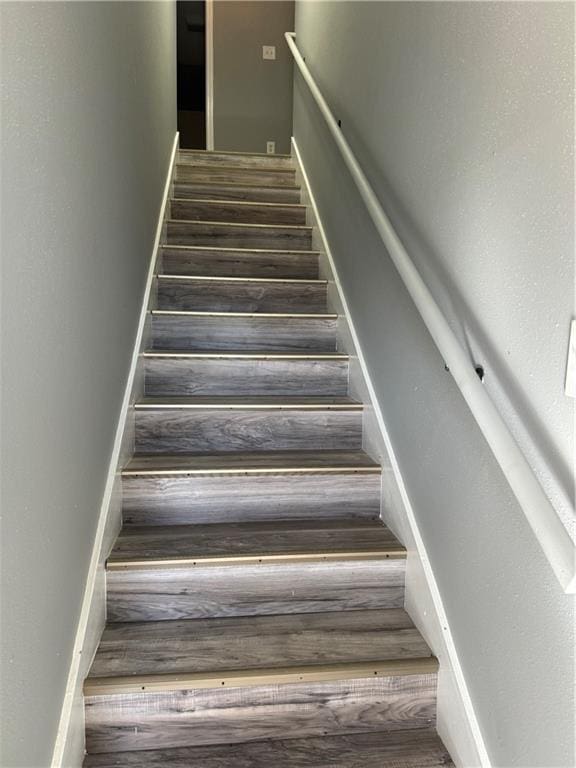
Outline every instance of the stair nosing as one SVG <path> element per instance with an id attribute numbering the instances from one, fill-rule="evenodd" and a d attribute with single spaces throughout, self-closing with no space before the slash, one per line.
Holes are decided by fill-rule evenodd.
<path id="1" fill-rule="evenodd" d="M 306 230 L 311 232 L 314 227 L 307 225 L 270 224 L 238 222 L 229 222 L 205 220 L 176 219 L 170 218 L 166 220 L 166 224 L 181 224 L 204 225 L 223 227 L 236 227 L 247 228 L 272 229 Z"/>
<path id="2" fill-rule="evenodd" d="M 270 283 L 274 284 L 278 283 L 301 284 L 316 284 L 327 285 L 329 280 L 323 279 L 291 278 L 248 277 L 236 276 L 214 276 L 170 274 L 161 273 L 156 275 L 156 278 L 160 280 L 173 280 L 196 281 L 214 282 L 251 283 Z"/>
<path id="3" fill-rule="evenodd" d="M 133 477 L 186 476 L 239 475 L 310 474 L 382 474 L 380 465 L 352 466 L 345 465 L 339 466 L 327 466 L 303 467 L 263 467 L 205 468 L 174 468 L 170 469 L 152 468 L 130 469 L 126 468 L 121 471 L 122 477 Z"/>
<path id="4" fill-rule="evenodd" d="M 195 359 L 199 358 L 210 359 L 231 359 L 264 360 L 275 359 L 282 360 L 286 359 L 295 360 L 350 360 L 350 355 L 341 353 L 309 353 L 273 352 L 219 352 L 157 351 L 149 350 L 142 353 L 142 357 L 149 358 L 180 359 Z"/>
<path id="5" fill-rule="evenodd" d="M 188 198 L 171 197 L 170 202 L 203 204 L 237 206 L 256 206 L 274 208 L 286 208 L 307 209 L 306 205 L 299 203 L 283 203 L 263 201 L 240 200 Z"/>
<path id="6" fill-rule="evenodd" d="M 226 688 L 311 682 L 334 681 L 346 679 L 421 675 L 437 673 L 439 667 L 438 660 L 433 656 L 408 659 L 391 659 L 378 662 L 347 662 L 334 664 L 310 665 L 239 670 L 217 673 L 170 674 L 99 678 L 86 678 L 84 685 L 84 696 L 111 695 L 162 692 L 202 688 Z"/>
<path id="7" fill-rule="evenodd" d="M 125 560 L 108 560 L 105 570 L 118 572 L 171 569 L 169 570 L 187 569 L 191 567 L 249 565 L 263 565 L 293 563 L 338 562 L 377 560 L 406 560 L 406 552 L 404 548 L 391 546 L 384 548 L 376 548 L 372 550 L 341 552 L 298 552 L 287 554 L 268 554 L 264 553 L 245 555 L 216 555 L 212 556 L 137 559 Z"/>
<path id="8" fill-rule="evenodd" d="M 259 312 L 208 311 L 186 310 L 173 310 L 151 309 L 150 315 L 172 316 L 227 317 L 262 318 L 284 318 L 317 319 L 334 320 L 338 320 L 338 314 L 334 313 L 281 313 Z"/>
<path id="9" fill-rule="evenodd" d="M 170 402 L 169 397 L 159 402 L 154 403 L 143 401 L 134 403 L 135 410 L 248 410 L 270 411 L 291 410 L 303 410 L 312 412 L 323 411 L 360 411 L 364 409 L 364 404 L 359 402 L 339 403 L 312 403 L 298 402 L 296 398 L 293 402 L 267 403 L 242 403 L 208 402 L 198 403 Z"/>

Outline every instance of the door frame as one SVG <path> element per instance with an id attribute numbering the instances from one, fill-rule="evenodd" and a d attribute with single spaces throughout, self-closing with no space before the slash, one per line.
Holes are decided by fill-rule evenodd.
<path id="1" fill-rule="evenodd" d="M 214 47 L 214 0 L 205 0 L 205 77 L 206 81 L 205 86 L 206 91 L 205 102 L 206 138 L 206 150 L 214 150 Z"/>

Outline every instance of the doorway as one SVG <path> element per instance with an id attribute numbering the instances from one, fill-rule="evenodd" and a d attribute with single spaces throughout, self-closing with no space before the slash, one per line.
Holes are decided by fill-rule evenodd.
<path id="1" fill-rule="evenodd" d="M 207 31 L 211 31 L 209 14 L 211 10 L 210 0 L 178 0 L 177 5 L 177 123 L 180 134 L 180 147 L 186 149 L 208 149 L 207 134 Z"/>

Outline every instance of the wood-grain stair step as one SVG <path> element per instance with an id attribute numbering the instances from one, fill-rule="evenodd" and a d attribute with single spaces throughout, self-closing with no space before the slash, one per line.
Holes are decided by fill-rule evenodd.
<path id="1" fill-rule="evenodd" d="M 178 455 L 172 456 L 135 456 L 122 471 L 122 477 L 145 476 L 162 476 L 223 475 L 300 474 L 318 473 L 345 474 L 361 473 L 381 474 L 381 467 L 362 451 L 333 451 L 315 451 L 273 452 L 238 454 L 238 453 L 185 456 Z"/>
<path id="2" fill-rule="evenodd" d="M 123 522 L 125 526 L 148 526 L 283 520 L 305 520 L 335 518 L 377 520 L 380 513 L 380 473 L 375 464 L 368 466 L 369 471 L 357 471 L 358 463 L 355 454 L 321 453 L 330 466 L 323 467 L 315 453 L 315 463 L 309 462 L 310 453 L 268 454 L 266 464 L 263 454 L 198 457 L 192 464 L 189 456 L 176 462 L 156 457 L 139 458 L 128 465 L 122 479 Z"/>
<path id="3" fill-rule="evenodd" d="M 402 607 L 406 552 L 404 548 L 378 520 L 326 519 L 177 526 L 124 527 L 107 562 L 107 614 L 109 622 L 156 621 L 212 617 L 307 613 L 343 610 L 393 608 Z"/>
<path id="4" fill-rule="evenodd" d="M 316 411 L 331 410 L 360 411 L 364 408 L 363 404 L 347 396 L 343 397 L 327 397 L 319 396 L 290 398 L 277 396 L 212 397 L 200 397 L 191 396 L 187 397 L 164 398 L 160 397 L 146 397 L 134 404 L 135 409 L 147 411 L 160 409 L 167 410 L 252 410 L 305 410 Z"/>
<path id="5" fill-rule="evenodd" d="M 245 201 L 228 201 L 215 198 L 211 200 L 199 200 L 173 197 L 170 202 L 171 219 L 211 221 L 289 225 L 306 225 L 306 207 L 300 204 L 290 204 L 271 202 Z"/>
<path id="6" fill-rule="evenodd" d="M 213 350 L 202 352 L 188 352 L 159 350 L 146 352 L 143 356 L 145 391 L 147 396 L 165 397 L 176 396 L 295 396 L 306 397 L 323 396 L 342 397 L 346 395 L 348 387 L 348 356 L 340 354 L 312 354 L 306 351 L 280 351 L 276 353 L 247 351 Z"/>
<path id="7" fill-rule="evenodd" d="M 203 453 L 260 450 L 359 450 L 362 446 L 362 405 L 349 400 L 337 402 L 332 398 L 309 399 L 269 398 L 243 398 L 212 400 L 190 398 L 144 400 L 135 406 L 135 450 L 139 453 Z"/>
<path id="8" fill-rule="evenodd" d="M 196 766 L 203 768 L 267 768 L 274 766 L 281 768 L 452 768 L 453 764 L 446 749 L 435 732 L 429 728 L 388 732 L 377 732 L 310 738 L 303 738 L 193 747 L 87 755 L 83 768 L 189 768 Z"/>
<path id="9" fill-rule="evenodd" d="M 257 277 L 319 279 L 319 251 L 305 251 L 221 248 L 202 246 L 164 245 L 161 249 L 162 265 L 164 272 L 171 274 L 219 276 L 226 277 Z"/>
<path id="10" fill-rule="evenodd" d="M 268 202 L 299 204 L 301 197 L 301 191 L 299 186 L 260 186 L 256 184 L 244 183 L 204 181 L 174 181 L 174 196 L 178 198 L 208 199 Z"/>
<path id="11" fill-rule="evenodd" d="M 302 250 L 307 251 L 312 249 L 312 227 L 300 225 L 245 224 L 216 221 L 199 221 L 176 219 L 170 219 L 166 221 L 167 244 L 209 246 L 239 248 L 250 248 L 292 250 Z"/>
<path id="12" fill-rule="evenodd" d="M 153 349 L 188 351 L 218 350 L 254 352 L 258 350 L 269 352 L 296 350 L 307 350 L 314 353 L 336 352 L 337 314 L 324 313 L 211 312 L 181 310 L 152 310 L 151 315 L 151 341 Z"/>
<path id="13" fill-rule="evenodd" d="M 275 167 L 270 169 L 262 167 L 245 168 L 232 165 L 220 165 L 207 163 L 200 165 L 177 162 L 175 169 L 175 181 L 179 182 L 184 181 L 248 184 L 252 185 L 295 188 L 295 170 L 290 168 L 283 168 Z"/>
<path id="14" fill-rule="evenodd" d="M 396 558 L 403 559 L 406 555 L 405 549 L 384 525 L 377 522 L 357 520 L 339 520 L 279 521 L 260 523 L 231 523 L 223 524 L 134 528 L 121 533 L 107 561 L 107 570 L 136 570 L 160 567 L 187 567 L 193 565 L 216 564 L 222 567 L 242 563 L 323 562 L 331 560 L 366 560 Z"/>
<path id="15" fill-rule="evenodd" d="M 430 649 L 403 609 L 330 612 L 325 613 L 187 620 L 183 621 L 112 624 L 105 629 L 89 674 L 87 690 L 96 692 L 99 677 L 113 680 L 124 679 L 170 675 L 214 675 L 224 677 L 232 671 L 245 671 L 247 678 L 251 670 L 277 669 L 279 674 L 271 673 L 276 682 L 290 666 L 302 668 L 303 673 L 313 674 L 315 668 L 331 665 L 358 665 L 396 660 L 412 661 L 431 657 Z"/>
<path id="16" fill-rule="evenodd" d="M 157 301 L 159 309 L 172 310 L 188 310 L 279 313 L 319 313 L 326 312 L 327 291 L 327 281 L 319 280 L 264 278 L 188 276 L 161 274 L 157 276 L 158 282 Z"/>
<path id="17" fill-rule="evenodd" d="M 178 162 L 194 165 L 236 166 L 242 168 L 294 168 L 294 160 L 291 155 L 283 154 L 251 153 L 245 153 L 230 151 L 196 150 L 181 149 L 178 152 Z"/>

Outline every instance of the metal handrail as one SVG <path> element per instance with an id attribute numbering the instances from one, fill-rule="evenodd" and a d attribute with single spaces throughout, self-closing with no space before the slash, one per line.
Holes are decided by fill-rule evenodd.
<path id="1" fill-rule="evenodd" d="M 570 593 L 576 592 L 576 548 L 565 526 L 548 498 L 528 461 L 481 382 L 473 364 L 407 252 L 346 140 L 327 103 L 315 82 L 295 43 L 295 33 L 285 33 L 285 37 L 299 69 L 323 117 L 390 256 L 445 362 L 493 453 L 543 551 L 564 591 Z"/>

